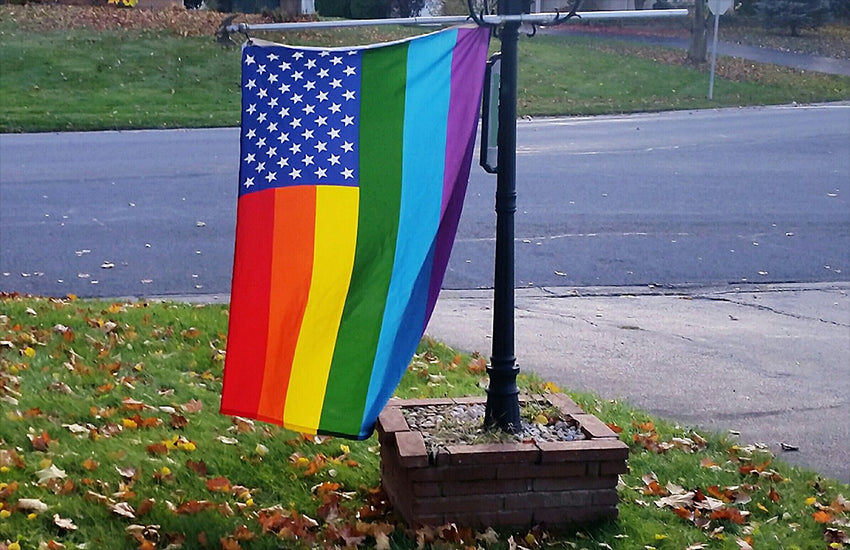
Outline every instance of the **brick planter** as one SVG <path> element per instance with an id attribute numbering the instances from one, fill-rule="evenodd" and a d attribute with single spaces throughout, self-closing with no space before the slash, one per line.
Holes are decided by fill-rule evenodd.
<path id="1" fill-rule="evenodd" d="M 543 523 L 549 526 L 565 526 L 618 517 L 617 475 L 627 471 L 628 447 L 618 439 L 617 435 L 593 415 L 587 414 L 563 393 L 533 397 L 539 401 L 547 401 L 561 410 L 562 415 L 578 422 L 587 439 L 580 441 L 449 446 L 434 456 L 429 456 L 421 432 L 412 430 L 405 419 L 401 409 L 429 405 L 453 405 L 457 403 L 484 403 L 486 398 L 392 400 L 378 418 L 377 429 L 381 446 L 381 476 L 382 484 L 395 510 L 409 525 L 454 523 L 472 527 L 497 526 L 527 526 Z"/>

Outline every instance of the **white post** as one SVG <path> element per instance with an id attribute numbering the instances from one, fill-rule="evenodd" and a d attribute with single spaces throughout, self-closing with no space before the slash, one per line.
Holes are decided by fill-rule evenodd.
<path id="1" fill-rule="evenodd" d="M 710 79 L 708 99 L 713 99 L 713 93 L 716 59 L 717 55 L 718 39 L 719 13 L 715 13 L 714 28 L 713 38 L 712 57 Z"/>

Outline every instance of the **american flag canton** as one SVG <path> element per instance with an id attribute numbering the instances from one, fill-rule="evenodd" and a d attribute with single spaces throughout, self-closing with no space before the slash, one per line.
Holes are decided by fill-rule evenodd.
<path id="1" fill-rule="evenodd" d="M 353 51 L 296 49 L 282 46 L 246 46 L 243 51 L 242 74 L 242 115 L 241 158 L 239 184 L 240 195 L 271 188 L 300 185 L 334 185 L 357 186 L 359 181 L 358 151 L 361 51 Z"/>

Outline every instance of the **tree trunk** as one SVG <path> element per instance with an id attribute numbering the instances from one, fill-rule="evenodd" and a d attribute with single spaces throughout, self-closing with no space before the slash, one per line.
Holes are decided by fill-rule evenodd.
<path id="1" fill-rule="evenodd" d="M 687 55 L 687 62 L 693 64 L 701 64 L 707 62 L 707 26 L 706 5 L 704 0 L 696 0 L 692 22 L 690 44 Z"/>

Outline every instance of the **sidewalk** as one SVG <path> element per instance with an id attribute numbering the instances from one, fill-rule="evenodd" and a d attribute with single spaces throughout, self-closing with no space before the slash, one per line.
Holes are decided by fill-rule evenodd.
<path id="1" fill-rule="evenodd" d="M 740 44 L 718 40 L 718 54 L 804 70 L 844 76 L 850 76 L 850 60 L 819 56 Z M 603 38 L 607 40 L 620 40 L 687 50 L 690 39 L 676 36 L 666 36 L 630 33 L 628 28 L 619 33 L 603 32 L 586 27 L 570 26 L 543 28 L 541 33 Z M 708 49 L 709 55 L 712 50 L 711 38 L 709 38 Z M 722 35 L 722 25 L 719 30 Z"/>
<path id="2" fill-rule="evenodd" d="M 649 288 L 535 288 L 516 291 L 516 355 L 519 366 L 569 390 L 593 392 L 607 399 L 621 399 L 657 415 L 709 430 L 740 432 L 742 441 L 765 443 L 784 460 L 850 483 L 850 330 L 850 283 L 799 284 L 669 290 Z M 452 346 L 489 356 L 491 349 L 492 291 L 443 291 L 426 333 Z M 800 447 L 798 452 L 782 452 L 780 443 Z"/>

